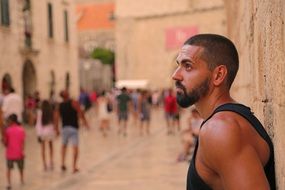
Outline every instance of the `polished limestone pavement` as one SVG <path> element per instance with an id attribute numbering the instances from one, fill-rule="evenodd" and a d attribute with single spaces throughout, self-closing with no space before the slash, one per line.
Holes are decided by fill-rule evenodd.
<path id="1" fill-rule="evenodd" d="M 26 127 L 27 137 L 26 148 L 25 152 L 26 156 L 25 165 L 25 184 L 21 185 L 19 181 L 18 171 L 14 169 L 12 175 L 12 189 L 27 190 L 78 190 L 82 189 L 87 190 L 134 190 L 178 190 L 185 189 L 185 181 L 188 167 L 188 163 L 184 162 L 176 162 L 177 155 L 182 148 L 178 132 L 174 135 L 167 135 L 166 130 L 163 112 L 160 108 L 152 111 L 151 131 L 150 135 L 139 136 L 138 124 L 136 126 L 131 118 L 128 124 L 128 135 L 125 137 L 117 134 L 117 123 L 114 113 L 111 118 L 111 128 L 107 137 L 103 137 L 98 128 L 98 122 L 94 110 L 91 110 L 87 117 L 91 124 L 91 130 L 87 130 L 83 128 L 80 131 L 80 151 L 79 164 L 80 172 L 72 175 L 71 166 L 72 162 L 71 157 L 72 149 L 69 148 L 67 154 L 67 171 L 63 172 L 60 169 L 60 138 L 56 139 L 54 144 L 55 148 L 55 167 L 53 171 L 44 171 L 43 168 L 40 155 L 40 146 L 37 142 L 36 138 L 35 131 L 32 127 Z M 0 189 L 5 189 L 6 183 L 6 171 L 3 145 L 1 146 L 0 153 Z M 185 127 L 188 112 L 185 110 L 182 118 L 182 126 Z"/>

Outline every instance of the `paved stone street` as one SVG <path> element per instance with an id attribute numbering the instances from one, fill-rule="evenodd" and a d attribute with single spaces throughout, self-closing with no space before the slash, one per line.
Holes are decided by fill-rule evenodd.
<path id="1" fill-rule="evenodd" d="M 114 190 L 178 190 L 185 189 L 185 181 L 188 163 L 177 163 L 176 158 L 181 148 L 180 139 L 178 134 L 170 136 L 166 136 L 166 129 L 162 110 L 153 111 L 151 126 L 151 135 L 139 136 L 138 127 L 132 124 L 132 120 L 129 121 L 129 132 L 127 137 L 118 136 L 117 131 L 117 125 L 114 114 L 112 118 L 110 134 L 107 138 L 102 137 L 98 129 L 98 121 L 92 118 L 93 113 L 89 113 L 88 117 L 92 124 L 92 129 L 88 131 L 82 128 L 80 132 L 80 155 L 79 162 L 80 172 L 76 174 L 71 174 L 71 149 L 68 149 L 67 156 L 68 160 L 67 165 L 68 169 L 64 174 L 60 170 L 60 138 L 55 141 L 55 167 L 54 171 L 43 172 L 43 169 L 40 154 L 40 147 L 37 142 L 34 129 L 27 126 L 26 158 L 25 163 L 25 185 L 21 187 L 17 170 L 13 170 L 12 177 L 12 183 L 13 189 L 28 190 L 77 190 L 81 189 L 90 190 Z M 5 189 L 6 183 L 6 169 L 4 153 L 4 149 L 1 145 L 0 154 L 0 172 L 0 189 Z M 182 117 L 183 128 L 185 126 L 185 118 Z"/>

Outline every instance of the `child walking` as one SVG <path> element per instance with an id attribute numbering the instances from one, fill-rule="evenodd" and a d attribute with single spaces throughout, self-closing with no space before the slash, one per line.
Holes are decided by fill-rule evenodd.
<path id="1" fill-rule="evenodd" d="M 21 183 L 24 184 L 24 172 L 23 174 L 24 168 L 24 151 L 25 133 L 24 129 L 20 124 L 18 121 L 17 115 L 16 114 L 12 114 L 8 117 L 7 122 L 7 127 L 5 131 L 5 139 L 4 144 L 6 148 L 7 169 L 7 180 L 8 184 L 7 186 L 7 190 L 11 190 L 11 171 L 13 168 L 14 163 L 16 163 L 18 167 L 20 174 Z"/>

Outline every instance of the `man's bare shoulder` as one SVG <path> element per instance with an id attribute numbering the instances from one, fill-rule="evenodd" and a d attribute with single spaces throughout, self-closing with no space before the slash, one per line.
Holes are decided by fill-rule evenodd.
<path id="1" fill-rule="evenodd" d="M 242 135 L 242 131 L 238 121 L 235 117 L 234 113 L 230 112 L 218 112 L 210 119 L 205 123 L 201 129 L 199 136 L 200 150 L 203 156 L 207 162 L 211 165 L 217 166 L 225 161 L 234 157 L 238 155 L 244 145 Z"/>
<path id="2" fill-rule="evenodd" d="M 230 140 L 229 137 L 235 136 L 239 136 L 241 131 L 240 132 L 241 129 L 238 121 L 233 112 L 228 112 L 224 111 L 226 112 L 221 112 L 217 113 L 208 120 L 202 127 L 200 133 L 200 137 L 204 139 L 219 141 Z M 225 138 L 220 138 L 223 137 Z"/>
<path id="3" fill-rule="evenodd" d="M 225 111 L 217 113 L 202 126 L 199 135 L 198 162 L 200 165 L 200 171 L 206 171 L 203 176 L 206 176 L 209 184 L 213 183 L 225 187 L 230 187 L 224 189 L 251 189 L 258 186 L 256 189 L 268 189 L 268 183 L 263 168 L 268 159 L 269 151 L 263 149 L 266 145 L 259 144 L 254 140 L 251 139 L 255 137 L 249 131 L 246 123 L 236 114 L 232 112 L 227 112 Z M 241 182 L 237 184 L 237 180 Z"/>

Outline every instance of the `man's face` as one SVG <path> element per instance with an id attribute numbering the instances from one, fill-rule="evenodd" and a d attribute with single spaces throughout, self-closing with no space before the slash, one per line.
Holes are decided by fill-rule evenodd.
<path id="1" fill-rule="evenodd" d="M 181 50 L 176 60 L 178 65 L 178 67 L 174 73 L 172 77 L 175 81 L 176 89 L 177 96 L 176 97 L 177 101 L 180 106 L 185 108 L 190 106 L 198 102 L 201 98 L 205 96 L 209 90 L 210 77 L 209 76 L 209 71 L 206 64 L 204 60 L 202 60 L 200 56 L 203 51 L 203 47 L 188 45 L 184 45 Z"/>

